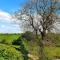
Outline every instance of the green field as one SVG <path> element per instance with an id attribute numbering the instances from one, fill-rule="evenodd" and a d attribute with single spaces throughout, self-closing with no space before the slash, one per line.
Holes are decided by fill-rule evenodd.
<path id="1" fill-rule="evenodd" d="M 15 40 L 21 35 L 19 34 L 0 34 L 0 42 L 5 41 L 7 43 L 11 44 L 13 40 Z"/>
<path id="2" fill-rule="evenodd" d="M 28 54 L 26 53 L 27 51 L 29 55 L 30 54 L 29 57 L 30 60 L 38 60 L 39 56 L 39 51 L 40 53 L 38 43 L 37 41 L 38 39 L 36 41 L 32 41 L 26 40 L 22 38 L 21 38 L 21 34 L 0 34 L 0 60 L 24 60 L 24 55 Z M 44 49 L 44 52 L 47 59 L 50 60 L 58 58 L 60 58 L 60 35 L 58 34 L 48 34 L 46 38 L 44 38 L 50 40 L 48 42 Z M 22 43 L 19 45 L 15 44 L 14 46 L 12 43 L 12 42 L 17 40 L 20 36 L 20 41 L 22 39 Z M 20 49 L 23 51 L 18 50 L 16 49 Z M 49 42 L 51 41 L 55 43 L 53 43 Z M 51 45 L 47 44 L 49 43 L 51 43 Z M 31 54 L 33 57 L 30 56 Z M 52 39 L 52 37 L 53 37 L 53 38 Z M 18 39 L 18 41 L 19 41 L 19 40 Z M 54 46 L 54 44 L 55 44 L 55 45 Z M 25 57 L 26 57 L 26 56 L 25 55 Z"/>

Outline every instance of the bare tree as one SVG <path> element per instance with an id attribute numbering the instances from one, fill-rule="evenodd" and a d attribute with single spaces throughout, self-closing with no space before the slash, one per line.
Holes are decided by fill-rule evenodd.
<path id="1" fill-rule="evenodd" d="M 58 14 L 57 13 L 60 9 L 60 4 L 59 0 L 29 0 L 23 7 L 21 11 L 16 12 L 15 17 L 19 19 L 17 20 L 21 20 L 25 23 L 23 23 L 24 27 L 28 27 L 29 29 L 30 30 L 35 31 L 37 36 L 38 32 L 41 34 L 42 39 L 39 43 L 41 44 L 39 44 L 41 49 L 41 60 L 44 56 L 43 55 L 43 50 L 44 46 L 43 41 L 44 41 L 44 37 L 46 34 L 46 30 L 51 31 L 52 28 L 54 28 L 54 23 L 56 23 L 58 21 L 57 16 Z"/>

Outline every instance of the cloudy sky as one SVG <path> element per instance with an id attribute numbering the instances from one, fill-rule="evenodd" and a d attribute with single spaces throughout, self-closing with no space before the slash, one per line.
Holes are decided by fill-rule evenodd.
<path id="1" fill-rule="evenodd" d="M 25 1 L 26 0 L 0 0 L 0 33 L 16 33 L 21 32 L 21 27 L 20 29 L 18 24 L 17 24 L 12 23 L 11 19 L 12 21 L 11 17 L 11 14 L 15 11 L 20 7 L 20 9 L 23 3 L 24 5 Z"/>
<path id="2" fill-rule="evenodd" d="M 11 18 L 11 14 L 15 11 L 19 9 L 17 8 L 21 8 L 21 6 L 28 0 L 0 0 L 0 33 L 17 33 L 21 32 L 21 28 L 19 28 L 19 25 L 14 23 L 11 22 L 13 22 Z M 60 10 L 58 13 L 60 14 Z M 59 24 L 58 26 L 60 26 Z M 59 17 L 60 17 L 60 16 L 59 15 Z M 60 0 L 59 0 L 59 1 L 60 1 Z"/>

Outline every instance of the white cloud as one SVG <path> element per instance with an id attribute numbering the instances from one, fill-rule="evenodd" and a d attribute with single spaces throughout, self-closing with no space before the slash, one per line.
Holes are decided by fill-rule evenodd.
<path id="1" fill-rule="evenodd" d="M 3 33 L 16 33 L 20 32 L 20 30 L 19 25 L 14 22 L 16 20 L 13 18 L 12 17 L 10 14 L 10 13 L 0 10 L 0 32 Z"/>
<path id="2" fill-rule="evenodd" d="M 7 12 L 0 10 L 0 20 L 5 20 L 10 21 L 11 17 L 11 15 Z"/>
<path id="3" fill-rule="evenodd" d="M 2 10 L 0 10 L 0 21 L 4 22 L 3 21 L 8 23 L 12 22 L 10 23 L 19 23 L 20 21 L 15 18 L 13 18 L 11 14 Z"/>

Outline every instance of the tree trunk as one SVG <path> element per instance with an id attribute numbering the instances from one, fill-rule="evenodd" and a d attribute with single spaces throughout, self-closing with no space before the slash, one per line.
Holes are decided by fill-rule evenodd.
<path id="1" fill-rule="evenodd" d="M 38 40 L 38 32 L 39 31 L 35 30 L 36 37 Z"/>
<path id="2" fill-rule="evenodd" d="M 38 34 L 36 29 L 36 31 L 36 37 Z"/>
<path id="3" fill-rule="evenodd" d="M 41 40 L 39 40 L 40 51 L 40 55 L 39 60 L 45 60 L 44 48 L 44 42 L 45 32 L 41 32 Z"/>

